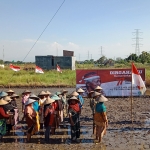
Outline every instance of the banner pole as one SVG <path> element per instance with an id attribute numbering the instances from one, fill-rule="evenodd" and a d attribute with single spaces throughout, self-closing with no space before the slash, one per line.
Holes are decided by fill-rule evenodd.
<path id="1" fill-rule="evenodd" d="M 131 67 L 131 121 L 133 125 L 133 107 L 132 109 L 133 105 L 133 101 L 132 88 L 133 88 L 132 83 L 132 71 L 133 73 L 132 68 L 132 64 Z"/>

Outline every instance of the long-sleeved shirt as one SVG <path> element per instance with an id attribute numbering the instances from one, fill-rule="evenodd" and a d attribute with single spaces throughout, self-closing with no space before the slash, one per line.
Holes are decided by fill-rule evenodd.
<path id="1" fill-rule="evenodd" d="M 0 106 L 0 119 L 10 118 L 9 117 L 9 115 L 5 113 L 4 109 L 2 109 L 4 108 Z"/>

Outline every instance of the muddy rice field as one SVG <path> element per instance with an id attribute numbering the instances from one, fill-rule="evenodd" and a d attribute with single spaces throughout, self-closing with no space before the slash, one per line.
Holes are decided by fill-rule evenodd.
<path id="1" fill-rule="evenodd" d="M 70 136 L 70 126 L 66 117 L 66 127 L 61 126 L 56 131 L 56 135 L 51 135 L 50 137 L 51 139 L 49 144 L 45 144 L 43 140 L 44 140 L 44 129 L 40 130 L 38 134 L 32 136 L 31 143 L 26 143 L 26 126 L 25 122 L 21 122 L 16 126 L 16 130 L 12 131 L 10 135 L 4 136 L 4 142 L 0 143 L 0 149 L 15 150 L 74 150 L 131 150 L 146 150 L 144 149 L 150 150 L 150 99 L 147 95 L 143 97 L 137 97 L 133 98 L 133 124 L 131 121 L 131 98 L 108 98 L 109 101 L 105 103 L 107 108 L 107 114 L 109 122 L 106 135 L 102 138 L 102 143 L 96 145 L 94 142 L 95 135 L 93 135 L 93 121 L 92 112 L 89 105 L 89 99 L 85 99 L 85 103 L 81 115 L 80 119 L 81 127 L 81 132 L 80 143 L 71 143 Z M 32 93 L 37 94 L 43 90 L 48 90 L 52 93 L 54 93 L 61 90 L 61 88 L 42 88 L 36 89 L 32 88 L 34 89 L 29 89 Z M 12 88 L 15 92 L 15 93 L 20 95 L 25 89 Z M 20 113 L 20 121 L 22 117 L 21 106 L 21 98 L 17 102 Z M 70 93 L 76 89 L 74 88 L 66 88 Z M 2 91 L 6 91 L 9 89 L 0 89 Z"/>

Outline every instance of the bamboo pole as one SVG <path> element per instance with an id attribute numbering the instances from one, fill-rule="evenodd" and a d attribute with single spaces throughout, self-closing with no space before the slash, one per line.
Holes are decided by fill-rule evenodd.
<path id="1" fill-rule="evenodd" d="M 133 73 L 132 68 L 132 64 L 131 67 L 131 121 L 133 125 L 133 101 L 132 88 L 133 88 L 132 83 L 132 71 Z"/>

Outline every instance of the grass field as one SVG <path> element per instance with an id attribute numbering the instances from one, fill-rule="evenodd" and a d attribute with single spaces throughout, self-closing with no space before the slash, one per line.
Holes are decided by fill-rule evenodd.
<path id="1" fill-rule="evenodd" d="M 45 87 L 51 86 L 52 87 L 59 86 L 64 87 L 62 86 L 69 87 L 75 87 L 76 83 L 76 74 L 75 70 L 63 70 L 62 69 L 63 73 L 57 72 L 56 70 L 44 71 L 44 74 L 38 74 L 33 71 L 35 70 L 29 71 L 23 70 L 24 66 L 25 65 L 21 65 L 21 69 L 19 72 L 15 72 L 8 67 L 10 66 L 6 66 L 3 70 L 3 68 L 0 68 L 0 86 L 3 87 Z M 95 66 L 92 64 L 77 64 L 76 67 L 76 69 L 100 69 L 119 68 L 131 68 L 131 64 L 125 64 L 127 65 L 121 64 L 115 64 L 115 66 L 108 67 L 100 66 Z M 140 64 L 135 64 L 137 68 L 145 68 L 146 70 L 146 86 L 150 86 L 150 68 L 149 64 L 144 64 L 146 65 Z M 36 66 L 32 65 L 33 68 Z"/>

